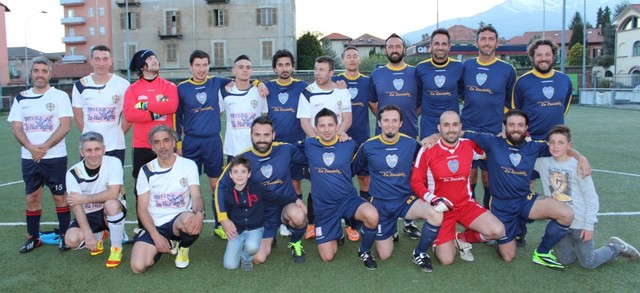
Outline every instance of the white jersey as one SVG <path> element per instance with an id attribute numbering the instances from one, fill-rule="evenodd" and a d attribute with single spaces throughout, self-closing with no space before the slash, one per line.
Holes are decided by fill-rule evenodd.
<path id="1" fill-rule="evenodd" d="M 171 168 L 160 168 L 157 158 L 148 163 L 142 167 L 139 173 L 136 187 L 139 195 L 146 192 L 150 192 L 147 209 L 154 222 L 154 226 L 160 226 L 168 222 L 181 213 L 187 211 L 191 211 L 192 201 L 189 190 L 189 186 L 196 185 L 200 186 L 199 179 L 199 173 L 196 164 L 191 160 L 176 155 L 176 160 Z"/>
<path id="2" fill-rule="evenodd" d="M 114 157 L 108 156 L 103 156 L 102 162 L 98 174 L 93 176 L 89 176 L 84 165 L 84 161 L 81 161 L 70 168 L 66 174 L 66 184 L 68 193 L 78 193 L 86 196 L 93 195 L 106 191 L 109 186 L 118 185 L 123 185 L 123 169 L 120 160 Z M 85 214 L 103 209 L 104 203 L 84 203 L 83 207 Z M 118 200 L 124 202 L 120 194 Z"/>
<path id="3" fill-rule="evenodd" d="M 94 82 L 90 75 L 78 80 L 74 85 L 72 93 L 72 106 L 75 108 L 81 108 L 83 112 L 84 127 L 82 132 L 94 131 L 103 135 L 106 148 L 106 151 L 119 150 L 125 150 L 125 141 L 124 134 L 121 127 L 124 95 L 130 84 L 124 79 L 114 74 L 106 84 L 99 85 Z"/>
<path id="4" fill-rule="evenodd" d="M 44 144 L 60 126 L 60 118 L 73 116 L 70 100 L 69 96 L 64 92 L 51 87 L 42 95 L 33 93 L 32 89 L 20 92 L 15 98 L 7 120 L 10 122 L 21 122 L 25 133 L 30 143 L 36 145 Z M 63 157 L 67 155 L 64 137 L 59 143 L 49 149 L 43 159 L 47 159 Z M 26 159 L 32 159 L 31 153 L 23 146 L 21 149 L 21 158 Z"/>
<path id="5" fill-rule="evenodd" d="M 251 147 L 252 146 L 250 133 L 252 121 L 261 115 L 268 112 L 267 101 L 259 95 L 258 89 L 252 86 L 248 90 L 242 91 L 234 87 L 229 92 L 222 88 L 219 93 L 219 102 L 220 112 L 224 111 L 226 115 L 226 128 L 223 147 L 225 155 L 234 156 Z"/>
<path id="6" fill-rule="evenodd" d="M 298 106 L 297 118 L 310 118 L 312 127 L 315 127 L 315 115 L 324 108 L 326 108 L 334 112 L 337 116 L 339 125 L 342 121 L 342 113 L 351 112 L 351 95 L 347 89 L 343 89 L 323 90 L 314 82 L 307 87 L 300 96 Z"/>

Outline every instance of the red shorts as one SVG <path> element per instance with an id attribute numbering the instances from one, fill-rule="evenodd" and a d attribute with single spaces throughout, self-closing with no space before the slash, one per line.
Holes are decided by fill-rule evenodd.
<path id="1" fill-rule="evenodd" d="M 466 228 L 477 218 L 488 210 L 478 204 L 474 199 L 461 206 L 455 206 L 454 211 L 445 212 L 444 215 L 443 221 L 436 239 L 433 243 L 435 245 L 440 245 L 448 242 L 454 239 L 456 232 L 456 223 L 459 223 Z"/>

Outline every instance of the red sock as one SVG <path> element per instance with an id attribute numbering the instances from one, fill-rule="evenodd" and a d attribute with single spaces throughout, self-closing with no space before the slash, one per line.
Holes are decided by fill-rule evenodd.
<path id="1" fill-rule="evenodd" d="M 487 242 L 482 237 L 480 233 L 473 230 L 467 229 L 467 230 L 463 232 L 458 234 L 459 239 L 470 243 Z"/>

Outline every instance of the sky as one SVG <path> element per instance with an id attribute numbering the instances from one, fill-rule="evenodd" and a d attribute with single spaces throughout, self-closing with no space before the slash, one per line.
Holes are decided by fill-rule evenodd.
<path id="1" fill-rule="evenodd" d="M 296 24 L 297 36 L 307 31 L 317 31 L 325 35 L 336 32 L 355 38 L 365 33 L 384 39 L 392 33 L 404 34 L 436 23 L 436 3 L 438 3 L 440 21 L 451 19 L 467 17 L 485 11 L 507 0 L 394 0 L 392 7 L 387 0 L 321 0 L 296 0 Z M 58 0 L 0 0 L 5 5 L 12 11 L 7 14 L 7 47 L 23 47 L 25 43 L 25 31 L 27 46 L 47 53 L 64 51 L 64 46 L 61 41 L 65 31 L 59 20 L 63 17 L 63 8 Z M 39 13 L 46 10 L 46 14 Z M 386 14 L 390 16 L 381 17 Z M 393 10 L 398 12 L 389 12 Z"/>

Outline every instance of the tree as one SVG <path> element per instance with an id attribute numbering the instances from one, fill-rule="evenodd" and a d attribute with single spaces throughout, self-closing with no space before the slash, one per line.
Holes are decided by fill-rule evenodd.
<path id="1" fill-rule="evenodd" d="M 597 11 L 596 23 L 596 27 L 601 27 L 603 24 L 602 20 L 603 16 L 603 10 L 600 6 Z"/>
<path id="2" fill-rule="evenodd" d="M 615 27 L 610 22 L 605 24 L 605 25 L 602 29 L 602 33 L 604 38 L 603 51 L 603 55 L 613 56 L 615 53 Z"/>
<path id="3" fill-rule="evenodd" d="M 319 33 L 315 32 L 305 32 L 297 41 L 297 69 L 304 70 L 312 70 L 314 67 L 315 59 L 323 54 L 322 46 L 318 38 Z"/>
<path id="4" fill-rule="evenodd" d="M 578 66 L 582 65 L 583 51 L 583 47 L 581 43 L 576 43 L 575 45 L 571 46 L 568 53 L 567 64 L 569 66 Z"/>
<path id="5" fill-rule="evenodd" d="M 569 29 L 572 30 L 572 34 L 569 43 L 568 47 L 570 47 L 570 48 L 575 44 L 582 44 L 583 42 L 584 37 L 583 22 L 581 16 L 579 12 L 576 12 L 569 26 Z"/>
<path id="6" fill-rule="evenodd" d="M 341 68 L 342 63 L 340 61 L 339 63 L 341 51 L 340 53 L 339 53 L 335 51 L 331 42 L 332 41 L 327 38 L 322 38 L 321 41 L 323 55 L 331 57 L 335 62 L 336 69 L 337 68 Z"/>
<path id="7" fill-rule="evenodd" d="M 609 7 L 607 6 L 606 6 L 603 12 L 602 19 L 602 24 L 605 25 L 606 23 L 610 23 L 612 22 L 611 11 Z"/>
<path id="8" fill-rule="evenodd" d="M 618 17 L 618 16 L 629 4 L 629 2 L 627 1 L 623 1 L 619 3 L 615 6 L 613 17 L 614 19 Z"/>

